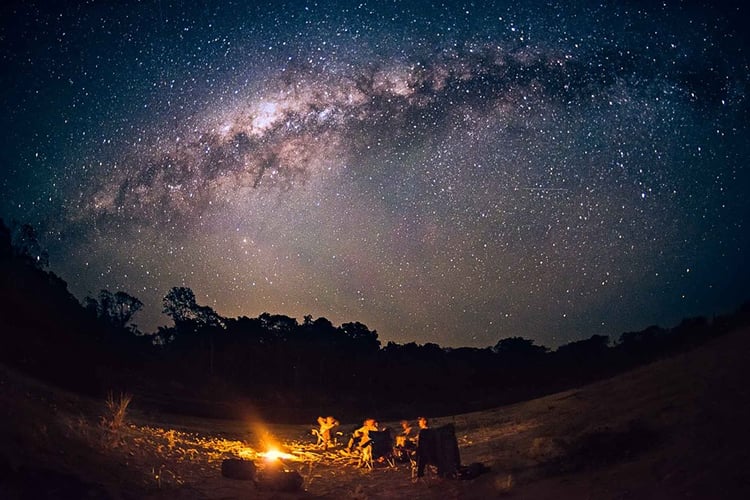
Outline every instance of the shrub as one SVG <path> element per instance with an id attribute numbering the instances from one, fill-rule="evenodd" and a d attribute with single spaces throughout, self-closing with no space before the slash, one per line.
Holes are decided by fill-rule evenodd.
<path id="1" fill-rule="evenodd" d="M 124 422 L 127 409 L 132 399 L 132 394 L 120 393 L 117 397 L 110 391 L 105 402 L 106 412 L 103 418 L 103 425 L 112 431 L 116 432 L 120 430 Z"/>

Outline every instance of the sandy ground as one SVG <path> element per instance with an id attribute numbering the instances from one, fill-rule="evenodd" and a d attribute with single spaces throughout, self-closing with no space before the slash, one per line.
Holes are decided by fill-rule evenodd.
<path id="1" fill-rule="evenodd" d="M 213 499 L 254 498 L 386 498 L 645 499 L 719 499 L 750 498 L 749 450 L 750 394 L 750 331 L 737 331 L 694 350 L 582 388 L 488 411 L 433 418 L 433 426 L 454 422 L 463 465 L 478 461 L 491 469 L 472 480 L 441 479 L 432 475 L 413 483 L 409 464 L 361 469 L 356 458 L 343 456 L 338 449 L 323 451 L 313 447 L 312 426 L 284 426 L 248 421 L 217 421 L 141 412 L 136 394 L 123 424 L 113 430 L 104 403 L 88 400 L 36 383 L 6 368 L 0 369 L 0 498 L 190 498 Z M 289 493 L 259 488 L 251 482 L 223 478 L 219 472 L 223 458 L 244 457 L 264 466 L 263 451 L 273 444 L 291 454 L 284 466 L 301 474 L 304 489 Z"/>

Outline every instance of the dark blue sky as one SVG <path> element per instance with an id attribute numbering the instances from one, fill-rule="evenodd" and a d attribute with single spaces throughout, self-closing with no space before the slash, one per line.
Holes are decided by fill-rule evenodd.
<path id="1" fill-rule="evenodd" d="M 135 320 L 146 332 L 168 322 L 159 303 L 171 286 L 191 286 L 200 302 L 229 317 L 267 312 L 365 323 L 386 341 L 488 346 L 507 336 L 522 336 L 551 347 L 598 333 L 613 336 L 655 324 L 671 326 L 684 317 L 730 311 L 748 298 L 745 256 L 748 249 L 748 44 L 739 24 L 748 11 L 738 3 L 664 2 L 531 2 L 520 8 L 515 3 L 345 2 L 151 2 L 20 3 L 2 7 L 0 49 L 3 133 L 0 216 L 38 226 L 53 269 L 80 299 L 101 289 L 128 291 L 147 304 Z"/>

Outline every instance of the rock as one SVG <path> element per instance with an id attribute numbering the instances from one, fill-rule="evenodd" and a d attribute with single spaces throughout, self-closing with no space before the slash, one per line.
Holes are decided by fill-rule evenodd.
<path id="1" fill-rule="evenodd" d="M 238 459 L 226 459 L 222 461 L 221 470 L 222 476 L 233 479 L 244 480 L 250 480 L 254 481 L 256 478 L 256 472 L 257 470 L 254 462 L 248 460 Z"/>

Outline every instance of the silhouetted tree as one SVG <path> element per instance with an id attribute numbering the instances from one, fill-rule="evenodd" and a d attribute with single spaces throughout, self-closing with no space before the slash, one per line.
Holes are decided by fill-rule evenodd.
<path id="1" fill-rule="evenodd" d="M 625 332 L 621 334 L 615 347 L 626 359 L 628 363 L 640 362 L 655 358 L 664 354 L 667 346 L 669 331 L 657 325 L 652 325 L 641 331 L 635 332 Z"/>
<path id="2" fill-rule="evenodd" d="M 285 315 L 275 314 L 273 315 L 267 312 L 263 312 L 259 317 L 259 319 L 263 328 L 272 333 L 272 335 L 276 340 L 287 341 L 297 329 L 299 325 L 296 319 Z"/>
<path id="3" fill-rule="evenodd" d="M 692 347 L 708 339 L 711 335 L 710 321 L 703 316 L 687 318 L 683 319 L 678 325 L 671 329 L 670 334 L 672 347 L 678 350 Z"/>
<path id="4" fill-rule="evenodd" d="M 609 337 L 602 335 L 593 335 L 588 339 L 571 342 L 561 346 L 556 351 L 556 353 L 577 358 L 583 360 L 604 353 L 608 349 L 609 341 Z"/>
<path id="5" fill-rule="evenodd" d="M 208 344 L 209 356 L 209 373 L 214 374 L 215 342 L 215 335 L 224 330 L 225 323 L 223 318 L 210 307 L 198 305 L 194 293 L 189 287 L 173 287 L 163 299 L 164 312 L 174 320 L 174 330 L 161 330 L 159 335 L 168 335 L 171 342 L 178 342 L 189 350 L 193 346 L 200 346 L 205 340 Z"/>
<path id="6" fill-rule="evenodd" d="M 378 351 L 380 347 L 380 342 L 376 331 L 370 331 L 367 326 L 359 322 L 343 323 L 340 328 L 341 330 L 351 342 L 356 351 L 361 354 L 366 353 L 374 353 Z"/>
<path id="7" fill-rule="evenodd" d="M 534 345 L 534 340 L 517 337 L 510 337 L 499 340 L 492 349 L 495 353 L 509 359 L 524 359 L 535 358 L 545 354 L 548 350 L 547 347 Z"/>
<path id="8" fill-rule="evenodd" d="M 194 332 L 206 327 L 212 327 L 223 326 L 223 318 L 214 311 L 211 307 L 198 305 L 196 299 L 194 292 L 188 287 L 173 287 L 163 299 L 163 312 L 172 318 L 178 330 L 189 330 Z"/>
<path id="9" fill-rule="evenodd" d="M 135 313 L 137 313 L 143 307 L 143 303 L 137 298 L 122 291 L 112 293 L 104 289 L 99 292 L 98 300 L 91 297 L 86 297 L 85 301 L 87 309 L 91 311 L 101 320 L 115 328 L 124 329 Z"/>
<path id="10" fill-rule="evenodd" d="M 28 224 L 20 224 L 13 228 L 11 237 L 13 249 L 16 255 L 27 259 L 34 266 L 40 269 L 44 269 L 48 267 L 49 263 L 49 257 L 47 251 L 42 248 L 39 242 L 36 231 L 32 225 Z"/>
<path id="11" fill-rule="evenodd" d="M 615 367 L 612 361 L 614 357 L 612 352 L 609 348 L 609 337 L 602 335 L 593 335 L 588 339 L 571 342 L 561 346 L 554 352 L 553 359 L 564 374 L 570 375 L 570 380 L 579 383 L 594 379 L 605 373 L 614 371 Z"/>

